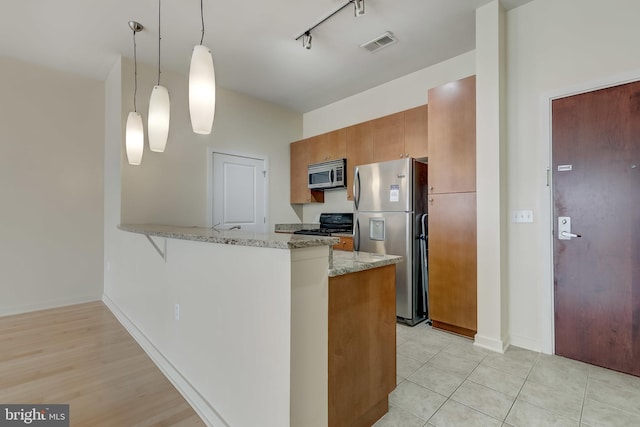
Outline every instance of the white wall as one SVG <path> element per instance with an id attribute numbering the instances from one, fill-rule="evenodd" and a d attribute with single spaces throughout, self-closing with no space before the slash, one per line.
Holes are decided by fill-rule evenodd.
<path id="1" fill-rule="evenodd" d="M 303 119 L 303 133 L 305 138 L 366 121 L 422 105 L 428 102 L 427 89 L 475 74 L 475 51 L 472 51 L 391 81 L 366 91 L 321 108 L 304 114 Z M 304 204 L 303 209 L 303 222 L 315 222 L 321 212 L 353 212 L 353 203 L 346 200 L 346 190 L 337 190 L 325 193 L 325 204 Z"/>
<path id="2" fill-rule="evenodd" d="M 255 156 L 267 158 L 269 170 L 268 185 L 270 231 L 276 223 L 292 223 L 300 220 L 289 202 L 289 143 L 302 137 L 302 118 L 300 114 L 217 86 L 216 112 L 212 135 L 195 135 L 191 128 L 188 106 L 188 77 L 168 70 L 162 72 L 162 84 L 168 88 L 171 99 L 171 120 L 168 144 L 164 153 L 151 152 L 146 141 L 146 123 L 150 92 L 157 79 L 157 69 L 138 63 L 138 90 L 137 105 L 145 123 L 145 150 L 141 166 L 127 165 L 123 144 L 122 191 L 122 223 L 149 223 L 191 226 L 207 226 L 207 147 L 234 154 Z M 123 59 L 122 84 L 122 112 L 125 123 L 127 113 L 133 109 L 133 62 Z"/>
<path id="3" fill-rule="evenodd" d="M 383 84 L 368 90 L 304 114 L 303 119 L 303 133 L 305 138 L 412 108 L 427 103 L 427 92 L 429 88 L 474 74 L 475 70 L 475 52 L 471 51 L 450 59 Z"/>
<path id="4" fill-rule="evenodd" d="M 273 427 L 296 426 L 327 426 L 328 390 L 327 362 L 328 246 L 292 250 L 219 244 L 167 239 L 167 261 L 162 259 L 143 235 L 115 230 L 117 242 L 112 260 L 112 285 L 105 294 L 105 301 L 125 326 L 200 414 L 213 426 L 258 426 Z M 180 304 L 179 321 L 174 318 L 174 304 Z M 163 247 L 165 239 L 157 238 Z"/>
<path id="5" fill-rule="evenodd" d="M 6 58 L 0 58 L 0 183 L 0 316 L 10 314 L 99 299 L 102 293 L 103 150 L 104 84 L 100 82 Z"/>
<path id="6" fill-rule="evenodd" d="M 477 237 L 478 249 L 477 258 L 477 332 L 474 344 L 502 352 L 508 344 L 507 252 L 506 189 L 506 105 L 505 24 L 505 11 L 498 0 L 495 0 L 476 10 L 476 147 Z"/>
<path id="7" fill-rule="evenodd" d="M 114 280 L 111 274 L 111 260 L 118 252 L 118 240 L 117 227 L 121 219 L 121 165 L 122 161 L 121 144 L 124 127 L 122 119 L 122 62 L 120 57 L 114 65 L 105 82 L 105 115 L 104 158 L 104 222 L 103 226 L 104 242 L 104 274 L 103 278 L 104 288 L 104 293 L 108 295 L 113 288 Z"/>
<path id="8" fill-rule="evenodd" d="M 550 197 L 546 182 L 546 168 L 549 164 L 549 135 L 544 133 L 543 114 L 548 114 L 541 107 L 546 94 L 566 88 L 588 85 L 616 75 L 640 69 L 640 56 L 638 52 L 640 4 L 637 0 L 537 0 L 507 13 L 508 127 L 508 185 L 509 209 L 533 209 L 535 222 L 531 224 L 509 224 L 509 311 L 511 340 L 513 344 L 540 350 L 548 346 L 550 337 L 541 325 L 550 325 L 552 313 L 545 311 L 544 299 L 549 297 L 552 287 L 550 272 L 550 230 L 549 225 Z"/>

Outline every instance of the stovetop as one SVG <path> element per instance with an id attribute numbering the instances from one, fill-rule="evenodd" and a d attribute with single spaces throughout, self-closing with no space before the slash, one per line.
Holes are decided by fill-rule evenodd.
<path id="1" fill-rule="evenodd" d="M 353 213 L 334 213 L 324 214 L 324 213 L 320 215 L 320 227 L 317 229 L 305 229 L 296 231 L 294 234 L 329 236 L 336 233 L 346 233 L 351 234 L 353 230 Z"/>

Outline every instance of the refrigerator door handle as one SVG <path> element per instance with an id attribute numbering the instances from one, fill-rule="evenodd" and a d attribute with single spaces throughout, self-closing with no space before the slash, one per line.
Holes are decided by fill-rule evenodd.
<path id="1" fill-rule="evenodd" d="M 360 248 L 360 232 L 359 219 L 360 218 L 356 219 L 356 223 L 354 229 L 354 251 L 359 252 Z"/>
<path id="2" fill-rule="evenodd" d="M 353 187 L 355 209 L 358 210 L 359 206 L 361 187 L 360 176 L 358 167 L 356 167 L 355 170 L 355 177 Z"/>

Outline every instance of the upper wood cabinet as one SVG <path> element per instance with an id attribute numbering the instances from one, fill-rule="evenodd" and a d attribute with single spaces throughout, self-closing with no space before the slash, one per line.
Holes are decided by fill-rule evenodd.
<path id="1" fill-rule="evenodd" d="M 373 144 L 373 163 L 399 159 L 405 157 L 405 143 L 404 139 L 405 133 L 404 112 L 400 112 L 373 120 L 374 131 Z"/>
<path id="2" fill-rule="evenodd" d="M 474 192 L 476 188 L 476 83 L 475 75 L 467 78 L 439 86 L 428 91 L 428 130 L 429 152 L 429 187 L 430 193 Z"/>
<path id="3" fill-rule="evenodd" d="M 309 191 L 307 187 L 307 165 L 345 158 L 347 158 L 347 199 L 352 200 L 354 168 L 360 165 L 410 157 L 419 158 L 428 157 L 428 108 L 426 104 L 415 108 L 305 139 L 291 144 L 291 203 L 301 203 L 324 202 L 323 191 Z"/>
<path id="4" fill-rule="evenodd" d="M 346 134 L 347 142 L 346 147 L 347 169 L 347 200 L 353 200 L 353 180 L 355 167 L 373 162 L 373 140 L 374 128 L 372 120 L 346 128 Z"/>
<path id="5" fill-rule="evenodd" d="M 428 104 L 404 111 L 404 144 L 406 157 L 421 158 L 428 156 Z"/>
<path id="6" fill-rule="evenodd" d="M 310 164 L 345 158 L 346 156 L 346 144 L 347 140 L 345 128 L 308 138 L 309 150 L 309 162 Z"/>
<path id="7" fill-rule="evenodd" d="M 428 108 L 426 104 L 418 107 L 373 120 L 374 132 L 373 162 L 379 162 L 404 158 L 422 158 L 428 156 Z"/>
<path id="8" fill-rule="evenodd" d="M 310 144 L 308 139 L 290 143 L 290 204 L 298 204 L 319 202 L 320 203 L 324 202 L 324 192 L 320 191 L 313 191 L 309 189 L 307 181 L 308 177 L 309 151 Z"/>

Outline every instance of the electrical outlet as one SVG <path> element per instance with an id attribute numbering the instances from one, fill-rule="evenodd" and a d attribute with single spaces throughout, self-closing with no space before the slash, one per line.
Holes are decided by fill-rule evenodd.
<path id="1" fill-rule="evenodd" d="M 174 316 L 175 320 L 179 320 L 180 318 L 180 305 L 176 303 L 174 307 Z"/>

